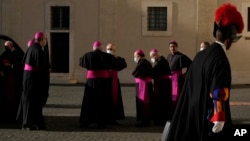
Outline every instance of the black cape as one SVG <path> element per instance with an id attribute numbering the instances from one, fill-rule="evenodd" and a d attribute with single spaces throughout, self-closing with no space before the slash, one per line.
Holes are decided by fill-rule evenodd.
<path id="1" fill-rule="evenodd" d="M 86 127 L 90 125 L 88 124 L 96 123 L 100 126 L 107 124 L 112 121 L 114 120 L 114 118 L 112 112 L 112 81 L 111 77 L 104 78 L 100 78 L 98 77 L 96 78 L 87 78 L 84 87 L 85 87 L 84 92 L 81 109 L 80 118 L 80 123 L 82 127 Z M 115 63 L 115 57 L 112 55 L 98 49 L 93 51 L 85 53 L 80 59 L 80 66 L 87 69 L 88 70 L 94 70 L 92 71 L 101 70 L 110 70 L 114 69 Z"/>
<path id="2" fill-rule="evenodd" d="M 217 88 L 222 88 L 227 87 L 230 91 L 231 81 L 231 71 L 229 62 L 227 57 L 222 47 L 218 43 L 214 43 L 204 51 L 198 53 L 194 59 L 192 64 L 188 72 L 180 98 L 177 105 L 176 110 L 172 119 L 168 136 L 167 141 L 208 141 L 225 140 L 226 136 L 230 136 L 232 124 L 230 113 L 229 100 L 225 103 L 226 120 L 223 131 L 218 134 L 213 134 L 211 130 L 213 125 L 207 117 L 209 110 L 213 109 L 213 101 L 208 94 Z"/>
<path id="3" fill-rule="evenodd" d="M 190 65 L 191 65 L 192 61 L 189 57 L 182 53 L 178 51 L 179 52 L 175 52 L 174 55 L 170 54 L 167 56 L 167 60 L 169 64 L 171 71 L 177 71 L 182 69 L 183 68 L 187 68 L 187 71 Z"/>
<path id="4" fill-rule="evenodd" d="M 136 77 L 151 77 L 151 79 L 153 75 L 153 71 L 152 64 L 146 59 L 140 59 L 137 64 L 135 68 L 132 73 L 133 76 Z"/>

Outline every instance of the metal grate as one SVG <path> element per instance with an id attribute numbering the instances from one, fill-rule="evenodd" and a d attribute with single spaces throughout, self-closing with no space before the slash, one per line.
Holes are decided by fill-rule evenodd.
<path id="1" fill-rule="evenodd" d="M 167 7 L 148 7 L 147 11 L 148 15 L 148 20 L 147 18 L 148 22 L 147 26 L 148 31 L 167 31 Z"/>
<path id="2" fill-rule="evenodd" d="M 69 30 L 69 18 L 70 20 L 69 11 L 69 6 L 52 6 L 51 9 L 51 29 L 54 30 Z"/>

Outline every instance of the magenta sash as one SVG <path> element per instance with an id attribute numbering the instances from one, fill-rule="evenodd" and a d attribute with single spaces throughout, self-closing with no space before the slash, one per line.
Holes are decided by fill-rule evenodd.
<path id="1" fill-rule="evenodd" d="M 87 70 L 87 73 L 86 78 L 109 78 L 110 77 L 109 74 L 109 70 Z"/>
<path id="2" fill-rule="evenodd" d="M 179 85 L 178 80 L 179 76 L 183 75 L 182 74 L 182 71 L 180 70 L 178 71 L 174 71 L 171 73 L 172 85 L 172 101 L 175 103 L 178 98 L 180 92 L 179 89 Z"/>
<path id="3" fill-rule="evenodd" d="M 110 70 L 110 75 L 112 79 L 112 95 L 113 101 L 115 105 L 114 105 L 116 108 L 118 101 L 118 89 L 119 91 L 118 86 L 118 82 L 119 84 L 118 79 L 118 71 L 114 70 Z"/>
<path id="4" fill-rule="evenodd" d="M 24 66 L 24 70 L 27 71 L 35 71 L 35 68 L 28 64 L 25 64 Z"/>
<path id="5" fill-rule="evenodd" d="M 146 78 L 135 78 L 135 82 L 139 84 L 138 93 L 137 97 L 141 100 L 147 103 L 149 103 L 149 97 L 148 93 L 147 95 L 148 91 L 147 83 L 150 82 L 152 83 L 152 78 L 148 77 L 144 77 Z"/>

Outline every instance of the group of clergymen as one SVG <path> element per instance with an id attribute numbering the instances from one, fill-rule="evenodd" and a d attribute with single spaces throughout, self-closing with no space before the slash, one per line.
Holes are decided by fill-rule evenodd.
<path id="1" fill-rule="evenodd" d="M 5 51 L 1 54 L 0 59 L 0 81 L 1 85 L 0 94 L 0 104 L 1 122 L 10 122 L 17 121 L 21 123 L 23 130 L 40 130 L 45 129 L 45 123 L 43 114 L 42 110 L 46 103 L 49 95 L 49 85 L 50 77 L 49 75 L 50 67 L 48 49 L 47 42 L 47 38 L 43 32 L 37 32 L 32 39 L 28 41 L 27 47 L 28 47 L 25 53 L 21 51 L 14 47 L 13 41 L 7 41 L 4 43 Z"/>
<path id="2" fill-rule="evenodd" d="M 137 127 L 145 127 L 151 125 L 151 121 L 157 125 L 165 125 L 167 120 L 171 120 L 184 80 L 186 72 L 192 62 L 190 58 L 178 51 L 178 45 L 176 41 L 172 40 L 169 43 L 171 53 L 166 58 L 161 55 L 157 49 L 152 49 L 149 54 L 151 62 L 146 59 L 144 51 L 139 49 L 134 52 L 134 61 L 136 64 L 135 68 L 132 73 L 135 79 L 136 89 L 135 102 L 136 100 L 136 113 Z M 126 68 L 127 66 L 126 60 L 116 54 L 116 48 L 114 44 L 109 43 L 106 48 L 106 51 L 103 51 L 101 42 L 96 40 L 93 44 L 93 51 L 84 54 L 80 59 L 80 66 L 87 69 L 85 88 L 80 117 L 80 127 L 85 128 L 95 124 L 99 127 L 105 127 L 110 124 L 118 124 L 117 120 L 121 120 L 125 118 L 118 72 Z M 185 72 L 182 72 L 184 68 Z"/>
<path id="3" fill-rule="evenodd" d="M 0 119 L 7 120 L 19 120 L 22 124 L 22 129 L 29 130 L 36 130 L 45 129 L 45 123 L 42 110 L 46 103 L 48 97 L 49 85 L 49 71 L 50 67 L 49 62 L 47 40 L 46 35 L 42 32 L 37 32 L 32 40 L 29 40 L 27 45 L 28 47 L 24 54 L 15 49 L 11 41 L 6 41 L 4 44 L 6 50 L 1 54 L 0 61 L 0 72 L 1 93 L 1 106 L 0 110 L 3 115 Z M 169 45 L 171 53 L 166 58 L 160 55 L 157 49 L 152 49 L 149 54 L 151 59 L 151 64 L 145 57 L 144 51 L 139 49 L 134 52 L 134 60 L 137 65 L 132 73 L 135 79 L 136 87 L 136 116 L 138 123 L 136 126 L 142 127 L 150 125 L 152 119 L 156 125 L 164 125 L 166 121 L 171 119 L 180 90 L 184 80 L 183 68 L 188 68 L 192 61 L 188 57 L 177 50 L 178 46 L 177 41 L 170 41 Z M 106 46 L 106 51 L 102 51 L 102 43 L 96 40 L 93 45 L 93 51 L 84 54 L 80 59 L 79 65 L 87 69 L 85 88 L 82 104 L 80 118 L 80 127 L 87 127 L 91 124 L 96 122 L 99 127 L 104 127 L 109 124 L 118 124 L 117 120 L 125 119 L 125 117 L 118 72 L 128 67 L 125 59 L 116 54 L 116 48 L 114 44 L 110 43 Z"/>
<path id="4" fill-rule="evenodd" d="M 206 49 L 197 53 L 193 60 L 178 51 L 178 45 L 176 41 L 169 41 L 170 54 L 165 58 L 159 54 L 158 49 L 153 49 L 149 52 L 151 63 L 145 58 L 145 54 L 143 50 L 139 49 L 134 52 L 134 60 L 136 64 L 135 68 L 132 73 L 135 79 L 136 89 L 136 117 L 138 122 L 135 126 L 142 127 L 150 126 L 152 120 L 156 125 L 164 125 L 167 120 L 171 120 L 170 126 L 164 130 L 163 140 L 180 141 L 219 141 L 231 137 L 233 129 L 229 103 L 231 82 L 232 78 L 230 64 L 225 52 L 231 48 L 232 44 L 238 41 L 244 28 L 243 18 L 234 5 L 227 3 L 221 6 L 216 10 L 215 15 L 213 35 L 216 41 Z M 1 86 L 5 86 L 1 89 L 1 117 L 3 112 L 10 115 L 17 113 L 17 119 L 22 121 L 22 129 L 27 130 L 34 130 L 45 129 L 45 124 L 42 109 L 46 103 L 48 97 L 49 79 L 49 71 L 50 67 L 46 45 L 47 40 L 45 34 L 41 32 L 37 32 L 34 37 L 34 41 L 27 50 L 24 55 L 19 57 L 11 47 L 12 42 L 6 42 L 6 51 L 0 58 Z M 83 97 L 80 118 L 80 127 L 86 128 L 94 124 L 102 128 L 110 124 L 117 124 L 117 121 L 125 118 L 118 75 L 118 71 L 122 70 L 127 67 L 125 59 L 116 55 L 114 44 L 108 44 L 107 51 L 102 51 L 102 46 L 101 42 L 97 41 L 93 45 L 93 50 L 84 54 L 80 59 L 79 65 L 87 70 L 85 89 Z M 17 89 L 13 89 L 14 85 L 21 84 L 14 79 L 22 79 L 14 75 L 18 68 L 23 71 L 22 82 L 23 87 L 16 87 Z M 18 88 L 22 90 L 21 95 L 16 95 Z M 15 96 L 17 96 L 17 101 L 13 100 Z M 13 113 L 8 109 L 14 109 Z M 20 62 L 21 59 L 21 65 L 15 61 Z M 185 72 L 182 71 L 186 68 Z"/>

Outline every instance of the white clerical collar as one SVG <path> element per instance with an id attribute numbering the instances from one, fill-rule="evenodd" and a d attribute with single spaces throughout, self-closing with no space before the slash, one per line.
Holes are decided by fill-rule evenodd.
<path id="1" fill-rule="evenodd" d="M 226 47 L 223 43 L 219 41 L 214 41 L 217 43 L 221 45 L 224 51 L 226 51 Z"/>

